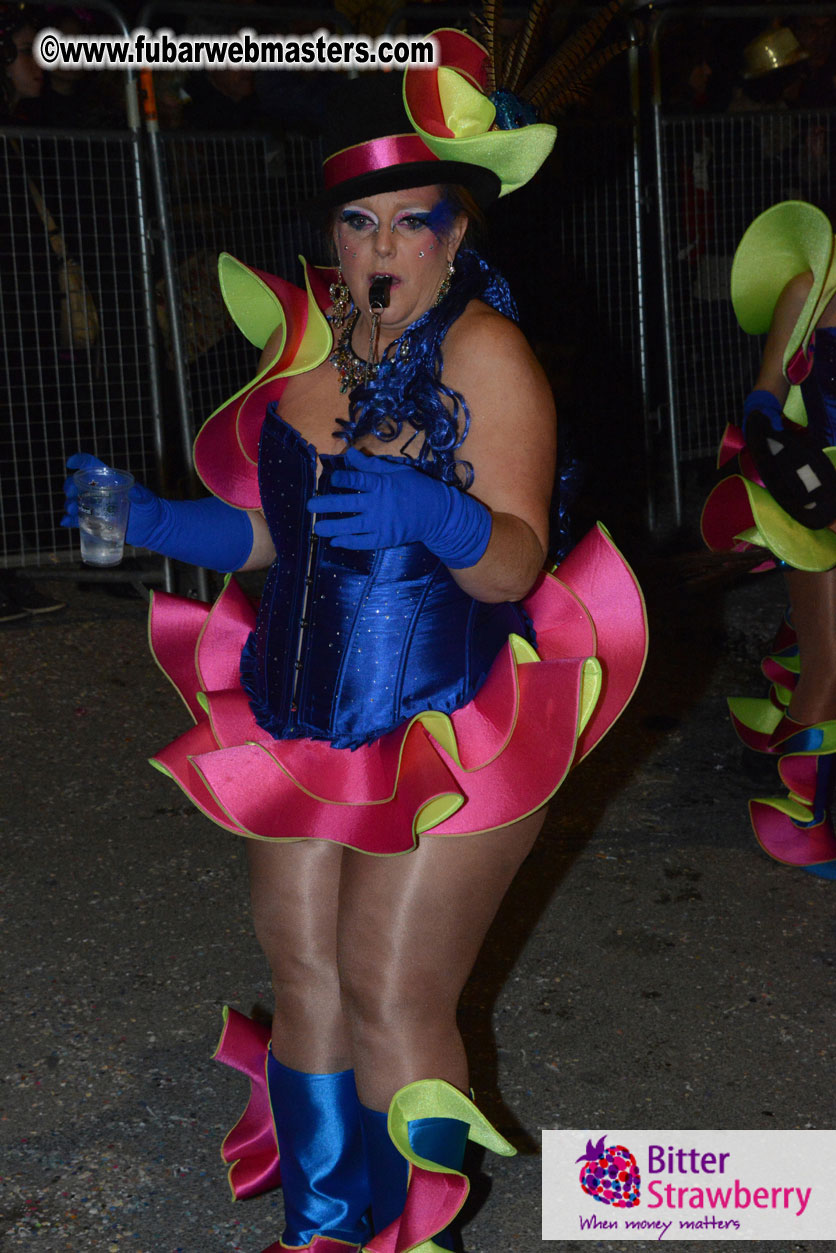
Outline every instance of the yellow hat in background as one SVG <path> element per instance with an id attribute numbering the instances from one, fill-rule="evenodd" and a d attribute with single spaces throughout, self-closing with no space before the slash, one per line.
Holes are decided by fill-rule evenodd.
<path id="1" fill-rule="evenodd" d="M 745 46 L 743 53 L 745 66 L 743 77 L 748 80 L 760 78 L 776 70 L 786 68 L 806 59 L 810 56 L 801 46 L 790 27 L 779 25 L 766 30 Z"/>

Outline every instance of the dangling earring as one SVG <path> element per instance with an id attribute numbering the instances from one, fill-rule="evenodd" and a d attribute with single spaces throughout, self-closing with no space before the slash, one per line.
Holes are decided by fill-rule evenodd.
<path id="1" fill-rule="evenodd" d="M 351 304 L 351 297 L 349 289 L 345 282 L 340 265 L 338 272 L 337 280 L 329 286 L 329 293 L 332 303 L 332 320 L 335 331 L 339 331 L 342 327 Z"/>
<path id="2" fill-rule="evenodd" d="M 453 261 L 449 260 L 447 264 L 447 272 L 439 288 L 436 298 L 434 302 L 434 306 L 438 306 L 442 302 L 449 292 L 453 276 L 455 273 L 455 267 Z"/>

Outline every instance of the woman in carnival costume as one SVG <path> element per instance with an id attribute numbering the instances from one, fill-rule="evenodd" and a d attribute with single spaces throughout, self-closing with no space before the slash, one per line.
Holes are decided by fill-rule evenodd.
<path id="1" fill-rule="evenodd" d="M 495 130 L 483 47 L 458 31 L 438 33 L 444 65 L 437 70 L 359 77 L 337 108 L 320 206 L 329 211 L 335 269 L 306 268 L 304 290 L 224 256 L 220 264 L 221 288 L 239 328 L 263 353 L 258 376 L 207 420 L 195 443 L 195 466 L 213 496 L 193 502 L 162 501 L 144 488 L 133 489 L 129 542 L 222 571 L 270 567 L 258 611 L 231 579 L 213 607 L 158 593 L 150 616 L 153 653 L 190 708 L 196 725 L 154 759 L 211 819 L 247 839 L 256 933 L 271 966 L 275 995 L 272 1032 L 229 1009 L 216 1056 L 251 1080 L 250 1104 L 222 1147 L 235 1197 L 284 1188 L 285 1229 L 270 1251 L 401 1253 L 456 1248 L 450 1228 L 469 1190 L 461 1165 L 467 1138 L 506 1156 L 515 1151 L 470 1101 L 467 1063 L 455 1016 L 460 993 L 504 894 L 542 827 L 546 805 L 571 767 L 591 749 L 629 701 L 644 665 L 646 634 L 641 590 L 603 528 L 595 528 L 552 574 L 543 571 L 554 464 L 555 414 L 545 377 L 518 329 L 507 284 L 465 241 L 470 213 L 528 181 L 551 150 L 556 131 L 544 123 Z"/>
<path id="2" fill-rule="evenodd" d="M 728 426 L 721 447 L 719 463 L 732 471 L 710 494 L 703 513 L 703 535 L 710 548 L 719 551 L 761 546 L 784 568 L 791 609 L 762 668 L 772 687 L 764 699 L 734 698 L 729 701 L 733 724 L 745 746 L 775 756 L 787 796 L 750 801 L 751 820 L 760 845 L 776 860 L 836 879 L 836 837 L 833 825 L 834 754 L 836 750 L 836 446 L 836 266 L 832 225 L 822 211 L 802 201 L 785 201 L 765 211 L 748 228 L 735 255 L 731 281 L 732 302 L 740 325 L 750 334 L 768 333 L 756 385 L 745 401 L 742 427 Z"/>

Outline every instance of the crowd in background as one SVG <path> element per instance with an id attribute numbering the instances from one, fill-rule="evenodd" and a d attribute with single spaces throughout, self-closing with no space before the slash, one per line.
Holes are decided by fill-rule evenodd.
<path id="1" fill-rule="evenodd" d="M 710 112 L 829 108 L 836 98 L 836 15 L 791 15 L 776 5 L 776 18 L 765 26 L 762 18 L 723 19 L 720 39 L 718 21 L 699 21 L 692 16 L 665 21 L 660 47 L 663 105 L 672 112 Z M 84 129 L 119 127 L 126 123 L 122 75 L 112 70 L 55 69 L 45 73 L 32 58 L 32 42 L 38 29 L 47 24 L 71 35 L 108 33 L 108 15 L 78 6 L 0 4 L 0 38 L 3 42 L 0 102 L 0 121 L 22 125 Z M 234 68 L 154 73 L 154 82 L 161 127 L 212 131 L 259 128 L 281 132 L 317 133 L 327 112 L 329 96 L 339 73 Z M 246 24 L 266 35 L 272 31 L 261 15 L 247 16 L 249 0 L 237 0 L 235 16 L 211 19 L 159 11 L 154 22 L 183 34 L 234 33 Z M 392 0 L 339 0 L 335 6 L 353 30 L 381 34 L 398 5 Z M 298 7 L 273 3 L 276 16 L 273 33 L 303 33 L 319 28 L 320 20 L 313 10 L 309 22 L 298 19 Z M 606 73 L 584 109 L 598 116 L 612 108 Z M 433 24 L 433 0 L 426 0 L 428 30 Z M 640 21 L 644 5 L 627 6 Z M 291 8 L 287 20 L 280 17 L 284 7 Z"/>
<path id="2" fill-rule="evenodd" d="M 830 123 L 822 114 L 836 105 L 836 15 L 810 12 L 795 15 L 775 4 L 776 16 L 765 23 L 762 16 L 723 19 L 723 39 L 717 38 L 717 21 L 672 16 L 664 25 L 659 48 L 659 97 L 666 117 L 691 119 L 692 146 L 686 151 L 678 171 L 683 241 L 679 259 L 686 264 L 696 314 L 713 320 L 718 301 L 728 304 L 729 281 L 734 245 L 755 214 L 781 199 L 798 199 L 813 202 L 832 217 L 836 208 L 830 190 L 830 168 L 833 156 Z M 741 152 L 739 131 L 736 146 L 720 147 L 710 120 L 720 115 L 749 115 L 753 123 Z M 768 194 L 767 202 L 752 205 L 743 195 L 730 202 L 727 190 L 739 176 L 741 160 L 759 171 L 758 183 Z"/>
<path id="3" fill-rule="evenodd" d="M 749 110 L 817 109 L 832 107 L 836 101 L 836 15 L 781 14 L 765 24 L 763 18 L 731 18 L 722 20 L 722 38 L 718 37 L 719 21 L 672 18 L 664 25 L 660 51 L 663 105 L 671 112 L 731 112 Z"/>
<path id="4" fill-rule="evenodd" d="M 781 164 L 781 196 L 809 197 L 814 174 L 831 159 L 824 128 L 806 122 L 801 129 L 790 118 L 795 111 L 832 108 L 836 98 L 836 15 L 794 14 L 777 2 L 773 21 L 749 17 L 722 19 L 722 38 L 716 21 L 666 14 L 659 46 L 662 105 L 667 114 L 693 116 L 751 111 L 788 114 L 787 123 L 764 126 L 763 158 Z M 127 125 L 123 76 L 116 70 L 41 69 L 31 53 L 38 28 L 50 25 L 70 35 L 114 33 L 109 15 L 80 5 L 23 5 L 0 0 L 0 125 L 34 132 L 55 127 L 83 132 L 123 129 Z M 239 68 L 154 73 L 153 80 L 161 129 L 206 134 L 254 130 L 269 134 L 278 150 L 287 134 L 316 135 L 328 110 L 330 94 L 341 75 L 333 73 Z M 7 365 L 15 378 L 33 367 L 25 354 L 37 351 L 36 326 L 43 333 L 46 304 L 55 302 L 55 232 L 71 259 L 82 255 L 86 233 L 95 232 L 95 195 L 79 194 L 79 187 L 95 188 L 96 168 L 79 177 L 79 152 L 73 152 L 71 204 L 64 204 L 65 173 L 58 156 L 47 159 L 38 147 L 37 193 L 45 203 L 46 218 L 31 188 L 31 164 L 21 176 L 27 141 L 9 141 L 0 134 L 0 152 L 16 190 L 3 198 L 8 223 L 0 222 L 0 249 L 21 250 L 14 238 L 52 239 L 44 248 L 43 280 L 29 308 L 15 307 L 16 328 L 28 319 L 19 354 Z M 696 297 L 726 286 L 705 279 L 728 268 L 729 256 L 721 256 L 711 228 L 712 184 L 718 178 L 717 159 L 707 135 L 699 135 L 681 176 L 686 186 L 687 266 Z M 264 20 L 265 6 L 239 0 L 223 19 L 192 13 L 167 12 L 161 2 L 150 24 L 188 35 L 235 33 L 244 25 L 263 33 L 304 34 L 322 27 L 316 8 L 300 19 L 301 5 L 272 1 L 270 20 Z M 208 267 L 223 196 L 208 203 L 193 164 L 201 153 L 187 154 L 169 162 L 175 194 L 174 227 L 189 231 L 188 265 Z M 42 358 L 37 363 L 42 397 L 62 398 L 62 364 L 93 360 L 98 328 L 86 321 L 76 338 L 56 346 L 54 380 Z M 601 76 L 583 107 L 584 117 L 623 120 L 626 99 L 624 63 L 616 62 Z M 334 6 L 351 29 L 375 35 L 389 28 L 397 0 L 336 0 Z M 0 620 L 48 610 L 54 605 L 0 574 Z M 427 19 L 410 22 L 410 34 L 439 25 L 433 0 L 423 0 Z M 648 29 L 653 6 L 627 0 L 626 11 Z M 75 390 L 72 401 L 76 415 L 95 412 L 94 398 Z M 0 420 L 0 476 L 3 470 L 5 442 L 14 437 L 12 417 Z M 138 22 L 143 3 L 117 4 L 129 26 Z M 120 290 L 91 292 L 100 308 L 124 298 Z M 566 32 L 560 5 L 552 34 L 556 44 Z M 204 252 L 194 223 L 208 223 Z M 113 241 L 115 253 L 126 241 Z"/>
<path id="5" fill-rule="evenodd" d="M 836 15 L 795 15 L 775 3 L 776 17 L 765 24 L 763 18 L 695 20 L 693 14 L 666 20 L 660 45 L 663 103 L 672 111 L 733 111 L 749 109 L 828 108 L 836 98 Z M 14 41 L 16 58 L 4 57 L 0 119 L 18 124 L 86 128 L 125 125 L 122 79 L 118 72 L 59 68 L 45 73 L 32 59 L 31 44 L 37 30 L 46 24 L 71 35 L 108 33 L 114 27 L 106 14 L 79 6 L 31 6 L 0 2 L 0 39 Z M 237 68 L 154 73 L 161 126 L 209 131 L 257 127 L 308 133 L 319 130 L 337 73 Z M 248 17 L 251 0 L 231 0 L 237 15 L 220 18 L 155 11 L 154 22 L 185 35 L 236 33 L 245 24 L 262 33 L 303 34 L 321 28 L 321 19 L 314 8 L 308 21 L 298 17 L 299 6 L 271 0 L 276 22 L 264 21 L 262 4 Z M 394 0 L 338 0 L 334 7 L 352 29 L 369 34 L 382 34 L 401 5 Z M 607 94 L 607 75 L 585 107 L 599 113 Z M 410 30 L 433 27 L 433 0 L 425 0 L 427 23 L 411 22 Z M 653 6 L 627 2 L 625 9 L 640 21 Z M 128 23 L 137 18 L 142 5 L 122 5 Z M 555 22 L 555 39 L 562 35 L 564 19 Z"/>

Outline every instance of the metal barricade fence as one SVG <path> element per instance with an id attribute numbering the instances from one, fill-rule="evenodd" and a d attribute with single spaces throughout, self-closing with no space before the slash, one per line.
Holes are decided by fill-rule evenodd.
<path id="1" fill-rule="evenodd" d="M 659 253 L 660 296 L 649 316 L 652 333 L 665 347 L 652 372 L 669 446 L 674 522 L 683 520 L 682 477 L 687 464 L 714 455 L 727 422 L 739 420 L 742 404 L 758 373 L 763 340 L 743 333 L 731 307 L 729 282 L 733 257 L 744 231 L 760 212 L 783 199 L 806 199 L 831 213 L 834 204 L 831 169 L 836 116 L 829 99 L 815 108 L 767 104 L 768 91 L 759 94 L 746 77 L 746 46 L 779 24 L 813 18 L 816 25 L 836 21 L 836 5 L 830 0 L 779 5 L 666 3 L 662 0 L 651 20 L 649 45 L 654 69 L 652 84 L 644 81 L 640 95 L 645 116 L 653 115 L 652 135 L 645 165 L 645 187 L 657 213 L 650 229 Z M 700 47 L 709 49 L 709 69 L 721 71 L 730 87 L 726 108 L 683 115 L 663 97 L 662 83 L 683 88 L 693 67 L 701 67 Z"/>
<path id="2" fill-rule="evenodd" d="M 114 464 L 128 465 L 151 483 L 162 481 L 163 455 L 160 400 L 153 319 L 150 234 L 140 148 L 140 122 L 132 68 L 120 75 L 124 96 L 124 130 L 0 128 L 0 501 L 0 568 L 47 566 L 65 570 L 77 556 L 77 543 L 61 526 L 66 455 L 83 448 Z M 89 5 L 107 30 L 126 36 L 129 29 L 120 11 L 108 0 L 90 0 Z M 144 581 L 171 580 L 170 565 L 157 560 L 143 571 Z M 60 22 L 60 15 L 45 8 L 45 0 L 31 0 L 24 15 L 33 15 Z M 72 103 L 66 102 L 67 123 L 73 125 Z"/>
<path id="3" fill-rule="evenodd" d="M 65 457 L 83 447 L 114 465 L 130 466 L 137 476 L 156 482 L 160 450 L 154 403 L 152 350 L 147 317 L 148 296 L 140 243 L 147 236 L 137 193 L 134 138 L 127 133 L 3 130 L 0 134 L 0 307 L 3 313 L 0 352 L 0 566 L 34 566 L 70 560 L 78 544 L 58 525 L 62 512 Z"/>
<path id="4" fill-rule="evenodd" d="M 736 322 L 728 293 L 733 254 L 746 228 L 760 212 L 778 201 L 795 198 L 826 205 L 831 198 L 831 167 L 826 157 L 833 149 L 834 113 L 797 111 L 662 118 L 660 122 L 660 197 L 665 227 L 665 271 L 669 302 L 668 332 L 672 417 L 680 462 L 712 455 L 727 422 L 736 419 L 758 370 L 762 341 L 744 333 Z"/>
<path id="5" fill-rule="evenodd" d="M 4 130 L 0 142 L 9 230 L 0 239 L 4 339 L 0 359 L 5 417 L 0 430 L 0 566 L 53 566 L 73 558 L 73 538 L 58 527 L 65 456 L 81 447 L 130 470 L 153 486 L 164 482 L 205 416 L 253 375 L 259 355 L 232 326 L 220 302 L 215 261 L 220 250 L 299 282 L 298 252 L 323 261 L 324 247 L 298 208 L 315 190 L 321 155 L 318 140 L 291 136 L 279 143 L 269 135 L 146 130 L 142 165 L 138 165 L 135 133 Z M 629 361 L 636 353 L 638 272 L 634 234 L 635 203 L 629 126 L 603 124 L 596 127 L 565 127 L 560 160 L 551 167 L 508 233 L 512 285 L 543 288 L 549 293 L 539 348 L 548 356 L 574 347 L 580 306 L 587 310 L 589 333 L 598 320 L 611 325 L 618 353 Z M 61 294 L 48 229 L 33 212 L 28 179 L 39 181 L 89 300 L 90 326 L 78 330 L 74 345 L 63 342 L 60 324 Z M 514 274 L 521 232 L 539 238 L 536 258 Z"/>
<path id="6" fill-rule="evenodd" d="M 214 135 L 175 132 L 159 135 L 163 205 L 169 221 L 169 247 L 172 255 L 177 305 L 180 316 L 189 431 L 193 435 L 207 415 L 255 374 L 259 355 L 234 326 L 223 304 L 217 280 L 217 258 L 224 251 L 246 263 L 299 284 L 302 280 L 297 253 L 318 262 L 324 246 L 298 206 L 315 191 L 321 159 L 319 141 L 294 136 L 279 144 L 268 135 L 255 133 Z M 176 368 L 167 326 L 163 280 L 157 283 L 158 323 L 163 333 L 167 369 Z"/>
<path id="7" fill-rule="evenodd" d="M 579 469 L 585 516 L 601 516 L 615 526 L 618 516 L 647 508 L 643 424 L 645 387 L 641 311 L 643 298 L 639 248 L 633 133 L 630 122 L 563 123 L 555 153 L 531 185 L 497 205 L 498 221 L 492 224 L 491 236 L 523 315 L 523 327 L 548 376 L 556 398 L 561 454 L 575 463 Z"/>
<path id="8" fill-rule="evenodd" d="M 807 137 L 815 133 L 824 150 L 830 150 L 833 114 L 795 112 L 715 115 L 701 118 L 663 118 L 659 127 L 661 146 L 659 193 L 662 206 L 664 257 L 669 305 L 668 332 L 672 416 L 679 462 L 713 455 L 728 421 L 736 420 L 757 372 L 763 342 L 739 329 L 729 298 L 732 258 L 744 231 L 763 210 L 782 199 L 804 199 L 821 205 L 830 199 L 830 164 L 808 161 Z"/>
<path id="9" fill-rule="evenodd" d="M 220 250 L 299 282 L 297 251 L 322 261 L 325 251 L 298 208 L 315 189 L 320 158 L 319 141 L 303 137 L 159 130 L 149 125 L 144 133 L 0 129 L 0 292 L 4 332 L 0 356 L 0 566 L 65 563 L 74 545 L 57 526 L 64 456 L 85 446 L 154 484 L 184 455 L 201 420 L 252 376 L 259 355 L 231 325 L 221 303 L 214 263 Z M 625 422 L 633 448 L 659 448 L 654 415 L 665 411 L 675 496 L 684 463 L 711 455 L 728 418 L 733 417 L 756 372 L 760 344 L 737 329 L 728 299 L 728 267 L 742 231 L 763 207 L 794 194 L 826 205 L 831 195 L 829 162 L 835 117 L 831 111 L 668 116 L 654 95 L 641 162 L 629 102 L 614 121 L 562 124 L 556 153 L 531 188 L 500 204 L 496 257 L 525 303 L 535 290 L 534 337 L 560 388 L 576 375 L 559 399 L 598 448 L 611 444 L 619 457 Z M 79 283 L 89 325 L 61 328 L 62 282 Z M 629 76 L 634 99 L 650 100 L 633 60 Z M 54 251 L 56 229 L 73 264 L 71 276 Z M 44 212 L 39 212 L 31 185 L 38 187 Z"/>
<path id="10" fill-rule="evenodd" d="M 640 273 L 636 231 L 637 207 L 632 126 L 628 123 L 610 122 L 564 125 L 560 130 L 558 160 L 549 163 L 535 186 L 540 215 L 535 229 L 539 231 L 538 249 L 546 264 L 536 276 L 536 282 L 556 280 L 555 272 L 572 272 L 575 295 L 567 293 L 570 304 L 580 290 L 587 293 L 599 331 L 606 328 L 606 336 L 625 363 L 629 363 L 630 391 L 624 403 L 635 403 L 640 394 Z"/>

